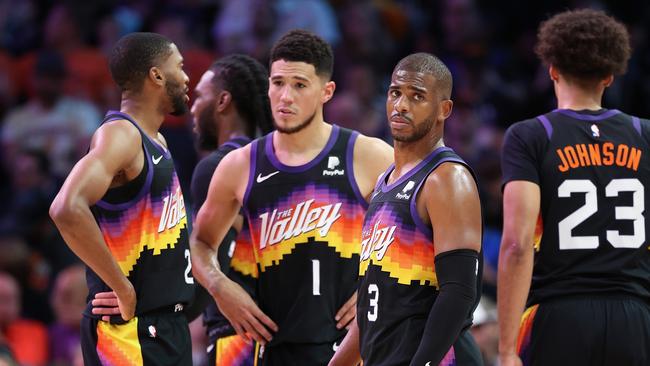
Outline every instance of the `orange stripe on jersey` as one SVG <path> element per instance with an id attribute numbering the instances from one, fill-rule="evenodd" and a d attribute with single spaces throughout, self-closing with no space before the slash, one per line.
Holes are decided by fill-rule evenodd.
<path id="1" fill-rule="evenodd" d="M 253 277 L 254 278 L 258 278 L 259 276 L 253 245 L 248 228 L 244 228 L 239 234 L 236 239 L 236 245 L 231 261 L 231 268 L 244 275 Z"/>
<path id="2" fill-rule="evenodd" d="M 312 236 L 317 241 L 326 241 L 328 246 L 333 247 L 342 258 L 350 258 L 355 254 L 359 254 L 358 235 L 363 222 L 363 208 L 358 204 L 351 205 L 340 202 L 337 195 L 333 195 L 326 190 L 321 191 L 312 187 L 306 187 L 305 192 L 300 192 L 300 196 L 314 197 L 312 199 L 296 200 L 292 202 L 300 202 L 292 207 L 278 209 L 264 213 L 256 217 L 249 217 L 251 233 L 256 233 L 253 237 L 255 253 L 262 272 L 268 267 L 279 264 L 283 257 L 291 253 L 297 245 L 306 244 Z"/>

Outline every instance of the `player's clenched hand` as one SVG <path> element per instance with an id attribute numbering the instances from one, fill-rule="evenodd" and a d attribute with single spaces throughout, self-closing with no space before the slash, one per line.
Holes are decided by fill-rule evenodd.
<path id="1" fill-rule="evenodd" d="M 237 333 L 239 335 L 249 342 L 251 337 L 256 341 L 263 345 L 272 339 L 269 329 L 277 333 L 278 327 L 267 315 L 263 313 L 248 294 L 237 284 L 231 280 L 224 278 L 216 294 L 215 299 L 219 308 L 222 313 L 229 321 Z"/>
<path id="2" fill-rule="evenodd" d="M 131 286 L 130 291 L 128 291 L 119 297 L 115 291 L 97 293 L 92 301 L 93 308 L 92 311 L 93 314 L 102 315 L 102 321 L 110 321 L 110 317 L 113 315 L 120 315 L 123 320 L 126 321 L 133 319 L 136 305 L 136 295 L 134 290 Z"/>
<path id="3" fill-rule="evenodd" d="M 499 357 L 499 365 L 502 366 L 522 366 L 523 364 L 521 360 L 517 354 L 512 353 L 510 354 L 500 354 Z"/>
<path id="4" fill-rule="evenodd" d="M 351 321 L 355 318 L 356 314 L 357 293 L 355 291 L 350 298 L 339 310 L 335 316 L 335 320 L 337 321 L 337 329 L 341 329 L 344 327 L 349 330 L 349 325 Z"/>

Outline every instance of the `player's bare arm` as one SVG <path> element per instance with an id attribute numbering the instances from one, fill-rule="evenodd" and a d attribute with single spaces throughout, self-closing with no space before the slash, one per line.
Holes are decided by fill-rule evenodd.
<path id="1" fill-rule="evenodd" d="M 107 247 L 100 230 L 90 210 L 91 206 L 101 199 L 110 187 L 120 185 L 134 179 L 140 172 L 144 163 L 140 134 L 134 125 L 126 121 L 120 120 L 107 123 L 101 126 L 93 137 L 90 150 L 74 167 L 50 207 L 50 215 L 71 250 L 89 266 L 116 294 L 119 310 L 124 320 L 130 319 L 134 316 L 136 296 L 133 286 L 122 272 Z M 103 314 L 101 309 L 93 309 L 94 314 Z"/>
<path id="2" fill-rule="evenodd" d="M 419 365 L 428 362 L 435 365 L 439 363 L 457 338 L 475 302 L 478 265 L 478 254 L 481 245 L 482 225 L 480 202 L 477 188 L 474 178 L 465 166 L 451 162 L 445 162 L 432 172 L 425 182 L 421 193 L 416 202 L 418 214 L 425 223 L 429 222 L 433 230 L 436 253 L 435 261 L 438 284 L 440 292 L 429 314 L 422 340 L 410 365 Z"/>
<path id="3" fill-rule="evenodd" d="M 223 274 L 219 267 L 217 260 L 218 247 L 238 215 L 249 177 L 250 155 L 250 145 L 227 154 L 215 170 L 211 180 L 207 197 L 197 216 L 193 232 L 190 241 L 192 255 L 193 275 L 208 291 L 215 300 L 224 316 L 229 320 L 238 334 L 248 340 L 252 338 L 264 345 L 273 338 L 269 330 L 277 331 L 277 325 L 267 316 L 263 313 L 243 288 Z"/>
<path id="4" fill-rule="evenodd" d="M 378 178 L 394 161 L 393 148 L 381 139 L 359 135 L 354 147 L 354 174 L 361 193 L 368 202 Z"/>
<path id="5" fill-rule="evenodd" d="M 522 365 L 517 353 L 516 346 L 520 322 L 530 287 L 533 265 L 534 252 L 533 248 L 534 232 L 540 207 L 540 190 L 537 184 L 526 181 L 512 181 L 505 185 L 503 203 L 504 225 L 499 257 L 498 280 L 498 313 L 500 338 L 499 343 L 499 354 L 501 365 L 508 366 Z"/>

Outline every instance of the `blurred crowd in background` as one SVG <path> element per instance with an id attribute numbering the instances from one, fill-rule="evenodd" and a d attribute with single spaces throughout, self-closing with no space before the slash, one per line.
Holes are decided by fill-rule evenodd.
<path id="1" fill-rule="evenodd" d="M 334 48 L 336 93 L 325 109 L 325 120 L 391 141 L 385 111 L 385 96 L 393 66 L 405 55 L 418 51 L 430 52 L 442 58 L 453 74 L 453 114 L 446 122 L 445 141 L 475 168 L 480 185 L 485 223 L 484 251 L 486 260 L 484 299 L 476 313 L 474 333 L 490 366 L 496 357 L 495 277 L 501 226 L 500 147 L 504 130 L 515 121 L 536 116 L 556 107 L 546 68 L 539 63 L 533 51 L 538 23 L 558 11 L 583 7 L 603 9 L 626 23 L 632 36 L 633 54 L 626 75 L 617 79 L 605 94 L 604 108 L 617 108 L 642 117 L 650 117 L 650 3 L 641 0 L 615 1 L 580 1 L 376 0 L 129 0 L 60 1 L 0 0 L 0 201 L 5 209 L 0 211 L 0 342 L 9 343 L 25 365 L 71 365 L 79 361 L 78 328 L 87 293 L 83 268 L 64 243 L 47 215 L 49 204 L 72 165 L 87 151 L 89 141 L 107 109 L 119 109 L 120 95 L 109 74 L 106 57 L 119 37 L 136 30 L 162 33 L 176 43 L 184 57 L 191 89 L 215 58 L 234 52 L 246 53 L 266 64 L 271 44 L 290 28 L 307 28 L 327 40 Z M 191 115 L 169 118 L 161 129 L 171 148 L 189 206 L 189 180 L 198 157 L 191 129 Z M 202 344 L 198 337 L 195 364 L 201 364 Z M 194 333 L 200 334 L 200 323 Z"/>

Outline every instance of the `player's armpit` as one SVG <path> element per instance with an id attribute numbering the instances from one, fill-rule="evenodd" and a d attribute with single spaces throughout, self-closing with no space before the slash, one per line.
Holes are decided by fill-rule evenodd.
<path id="1" fill-rule="evenodd" d="M 394 159 L 392 147 L 382 140 L 375 138 L 359 135 L 355 143 L 353 163 L 354 165 L 354 176 L 362 196 L 368 201 L 379 176 L 393 163 Z"/>

